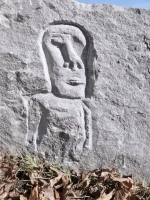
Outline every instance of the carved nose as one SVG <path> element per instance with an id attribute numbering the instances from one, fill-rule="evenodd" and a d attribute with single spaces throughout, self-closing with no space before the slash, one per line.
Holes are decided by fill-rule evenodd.
<path id="1" fill-rule="evenodd" d="M 81 59 L 78 55 L 77 53 L 70 42 L 67 42 L 66 45 L 66 49 L 67 53 L 68 57 L 67 55 L 68 59 L 67 58 L 69 65 L 68 67 L 73 71 L 75 71 L 79 69 L 83 69 L 84 67 L 84 65 Z"/>
<path id="2" fill-rule="evenodd" d="M 80 61 L 76 60 L 73 60 L 75 61 L 70 60 L 69 67 L 72 71 L 75 71 L 79 69 L 82 69 L 83 68 L 82 64 L 83 65 Z"/>

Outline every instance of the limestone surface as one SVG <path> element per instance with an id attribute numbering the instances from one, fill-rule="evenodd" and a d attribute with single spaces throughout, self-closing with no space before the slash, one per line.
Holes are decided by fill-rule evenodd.
<path id="1" fill-rule="evenodd" d="M 150 182 L 150 141 L 150 10 L 120 7 L 113 5 L 86 5 L 73 0 L 1 0 L 0 5 L 0 151 L 18 154 L 22 152 L 38 155 L 52 162 L 61 163 L 68 167 L 72 168 L 89 170 L 101 167 L 114 167 L 119 169 L 121 174 L 132 174 L 138 179 Z"/>

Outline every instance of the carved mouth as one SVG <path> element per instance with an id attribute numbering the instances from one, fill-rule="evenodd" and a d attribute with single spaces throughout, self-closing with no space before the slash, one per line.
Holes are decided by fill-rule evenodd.
<path id="1" fill-rule="evenodd" d="M 79 79 L 70 79 L 69 81 L 68 79 L 66 83 L 72 86 L 75 86 L 83 84 L 84 86 L 85 82 L 83 80 Z"/>

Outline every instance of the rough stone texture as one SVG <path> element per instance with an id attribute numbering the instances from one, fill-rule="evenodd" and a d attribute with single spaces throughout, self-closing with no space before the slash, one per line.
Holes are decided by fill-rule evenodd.
<path id="1" fill-rule="evenodd" d="M 85 5 L 72 0 L 1 0 L 0 5 L 0 119 L 0 150 L 6 152 L 19 153 L 23 151 L 38 154 L 53 162 L 62 162 L 67 166 L 87 169 L 87 170 L 99 167 L 114 167 L 119 168 L 121 173 L 131 173 L 139 179 L 145 178 L 150 182 L 150 140 L 150 10 L 127 8 L 105 5 Z M 59 69 L 55 71 L 53 66 L 61 60 L 60 65 L 64 62 L 63 69 L 74 71 L 74 61 L 77 65 L 79 70 L 85 70 L 84 75 L 80 76 L 83 73 L 77 73 L 75 79 L 66 79 L 71 86 L 78 89 L 72 90 L 68 90 L 62 81 L 62 91 L 59 87 L 59 82 L 56 82 L 61 76 Z M 50 34 L 50 44 L 44 47 L 44 41 L 43 34 Z M 54 55 L 58 55 L 58 59 L 49 61 L 48 60 L 52 54 L 54 48 Z M 51 38 L 51 33 L 58 36 L 57 40 Z M 70 26 L 68 33 L 66 28 L 58 28 L 63 25 L 66 27 Z M 70 77 L 69 72 L 64 72 L 65 77 Z M 76 43 L 76 47 L 72 48 L 73 39 Z M 62 58 L 56 53 L 59 48 Z M 79 31 L 77 39 L 73 36 Z M 82 88 L 77 88 L 82 81 Z M 63 39 L 67 36 L 72 39 Z M 73 58 L 72 63 L 69 55 Z"/>

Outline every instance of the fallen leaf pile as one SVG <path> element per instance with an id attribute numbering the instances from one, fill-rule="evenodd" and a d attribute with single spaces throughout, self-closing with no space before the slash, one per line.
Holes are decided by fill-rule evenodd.
<path id="1" fill-rule="evenodd" d="M 67 173 L 58 165 L 51 165 L 47 163 L 37 164 L 37 160 L 30 158 L 28 155 L 24 154 L 21 157 L 5 156 L 0 155 L 0 200 L 78 200 L 142 200 L 150 200 L 150 187 L 144 187 L 140 184 L 134 183 L 134 182 L 131 176 L 123 177 L 119 177 L 115 169 L 110 170 L 108 169 L 97 169 L 87 173 L 83 172 L 79 172 L 71 171 Z"/>

